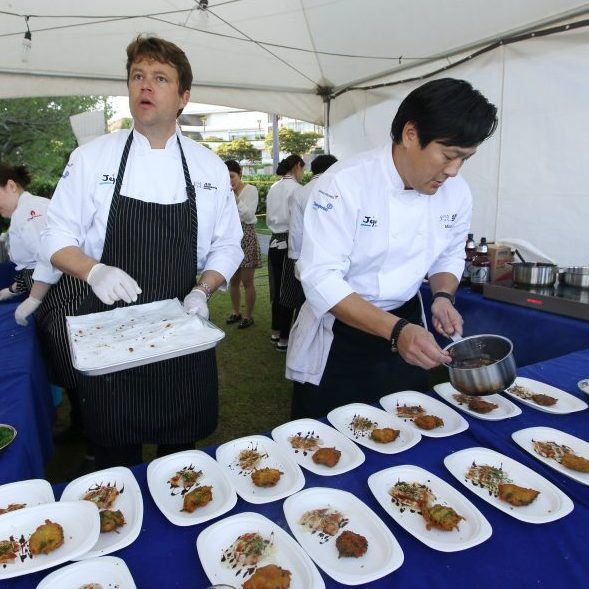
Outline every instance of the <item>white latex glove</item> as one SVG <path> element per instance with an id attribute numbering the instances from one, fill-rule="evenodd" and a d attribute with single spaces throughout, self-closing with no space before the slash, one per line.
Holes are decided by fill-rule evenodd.
<path id="1" fill-rule="evenodd" d="M 209 317 L 209 311 L 206 294 L 201 289 L 193 289 L 185 298 L 183 302 L 184 310 L 189 314 L 196 314 L 207 321 Z"/>
<path id="2" fill-rule="evenodd" d="M 9 290 L 9 288 L 5 288 L 0 290 L 0 301 L 6 301 L 18 296 L 19 293 L 14 293 Z"/>
<path id="3" fill-rule="evenodd" d="M 135 302 L 138 296 L 142 291 L 136 281 L 124 271 L 119 268 L 98 263 L 90 271 L 86 280 L 98 298 L 105 304 L 110 305 L 119 300 L 123 300 L 127 303 Z"/>
<path id="4" fill-rule="evenodd" d="M 22 326 L 27 326 L 28 322 L 27 318 L 33 313 L 34 313 L 41 304 L 42 301 L 30 296 L 26 299 L 16 308 L 14 316 L 17 323 Z"/>

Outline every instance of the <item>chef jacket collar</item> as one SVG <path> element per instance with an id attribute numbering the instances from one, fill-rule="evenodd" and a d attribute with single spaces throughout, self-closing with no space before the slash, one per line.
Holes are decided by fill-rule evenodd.
<path id="1" fill-rule="evenodd" d="M 133 128 L 132 131 L 134 135 L 134 139 L 133 144 L 137 150 L 137 153 L 141 154 L 145 154 L 153 150 L 152 149 L 147 137 L 140 133 L 137 129 Z M 177 147 L 176 137 L 181 134 L 179 126 L 177 124 L 175 132 L 167 141 L 163 151 L 168 155 L 177 158 L 179 154 Z"/>
<path id="2" fill-rule="evenodd" d="M 381 153 L 381 161 L 384 177 L 395 194 L 396 198 L 407 203 L 415 202 L 415 196 L 423 196 L 419 192 L 412 188 L 407 189 L 395 165 L 392 155 L 392 150 L 393 144 L 391 140 L 383 149 Z"/>

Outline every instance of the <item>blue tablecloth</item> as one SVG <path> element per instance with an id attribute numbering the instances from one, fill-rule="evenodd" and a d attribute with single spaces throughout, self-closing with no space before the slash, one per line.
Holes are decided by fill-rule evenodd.
<path id="1" fill-rule="evenodd" d="M 522 428 L 542 425 L 554 427 L 584 438 L 589 439 L 589 410 L 558 417 L 523 406 L 521 416 L 498 422 L 487 422 L 466 416 L 471 427 L 459 435 L 439 439 L 425 438 L 414 447 L 400 454 L 388 456 L 365 449 L 366 463 L 349 473 L 334 477 L 321 477 L 305 471 L 306 486 L 330 486 L 350 491 L 372 508 L 396 536 L 405 554 L 405 562 L 397 571 L 382 579 L 363 586 L 378 589 L 401 587 L 405 589 L 467 589 L 495 589 L 499 587 L 536 588 L 586 588 L 589 577 L 589 560 L 586 555 L 589 544 L 589 488 L 559 474 L 533 458 L 511 440 L 511 433 Z M 493 536 L 481 545 L 458 553 L 441 553 L 426 547 L 398 526 L 373 499 L 366 482 L 370 474 L 393 465 L 414 464 L 426 468 L 454 486 L 481 510 L 493 527 Z M 564 518 L 548 524 L 536 525 L 521 522 L 487 504 L 457 482 L 443 466 L 443 458 L 452 452 L 474 446 L 485 446 L 506 454 L 535 470 L 561 488 L 574 501 L 574 511 Z M 185 588 L 204 589 L 208 584 L 196 552 L 195 542 L 199 532 L 213 522 L 191 527 L 176 527 L 169 523 L 155 506 L 146 485 L 146 464 L 133 468 L 142 490 L 145 509 L 141 535 L 135 543 L 117 553 L 129 566 L 139 589 Z M 581 398 L 583 394 L 576 388 L 576 381 L 589 376 L 589 349 L 521 369 L 520 374 L 555 385 Z M 256 511 L 268 517 L 288 531 L 280 501 L 259 506 L 249 504 L 240 499 L 231 514 L 242 511 Z M 4 582 L 6 589 L 33 588 L 48 572 Z M 344 587 L 323 574 L 328 588 Z M 55 490 L 58 497 L 63 488 L 60 484 Z M 214 447 L 206 451 L 214 457 Z"/>
<path id="2" fill-rule="evenodd" d="M 44 477 L 44 465 L 53 455 L 52 429 L 54 411 L 50 386 L 40 352 L 33 321 L 26 327 L 18 326 L 14 319 L 14 312 L 18 303 L 4 301 L 0 306 L 0 422 L 14 426 L 18 433 L 16 438 L 12 444 L 0 451 L 0 484 L 24 479 Z"/>
<path id="3" fill-rule="evenodd" d="M 488 299 L 468 288 L 460 287 L 456 299 L 456 307 L 463 316 L 465 323 L 464 330 L 466 335 L 489 333 L 505 336 L 513 342 L 515 359 L 519 367 L 564 355 L 574 351 L 585 349 L 589 344 L 589 322 Z M 423 285 L 421 291 L 428 321 L 430 321 L 431 292 L 429 286 Z M 445 347 L 450 342 L 443 338 L 437 337 L 439 344 Z"/>
<path id="4" fill-rule="evenodd" d="M 0 288 L 4 288 L 10 285 L 13 281 L 15 273 L 15 265 L 10 262 L 4 262 L 0 264 Z"/>

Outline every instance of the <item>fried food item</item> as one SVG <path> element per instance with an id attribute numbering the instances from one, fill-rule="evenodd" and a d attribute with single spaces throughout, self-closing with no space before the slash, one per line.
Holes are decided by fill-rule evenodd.
<path id="1" fill-rule="evenodd" d="M 311 510 L 304 513 L 299 523 L 312 531 L 321 532 L 331 536 L 335 536 L 346 521 L 342 513 L 330 508 L 321 508 L 319 509 Z"/>
<path id="2" fill-rule="evenodd" d="M 498 405 L 490 402 L 476 397 L 472 397 L 468 403 L 468 408 L 473 411 L 477 413 L 484 414 L 488 413 L 498 408 Z"/>
<path id="3" fill-rule="evenodd" d="M 577 455 L 571 452 L 564 455 L 561 461 L 562 465 L 572 470 L 585 473 L 589 473 L 589 460 L 583 457 Z"/>
<path id="4" fill-rule="evenodd" d="M 341 456 L 341 452 L 334 447 L 330 448 L 320 448 L 313 454 L 312 459 L 314 463 L 324 465 L 328 467 L 334 467 L 338 463 Z"/>
<path id="5" fill-rule="evenodd" d="M 100 519 L 100 532 L 105 533 L 112 532 L 126 524 L 126 522 L 122 513 L 120 510 L 115 511 L 109 510 L 104 510 L 99 513 Z"/>
<path id="6" fill-rule="evenodd" d="M 415 482 L 410 483 L 403 481 L 398 481 L 389 491 L 389 495 L 391 495 L 393 502 L 397 503 L 399 506 L 403 506 L 420 511 L 423 505 L 427 505 L 435 499 L 431 489 L 425 485 Z"/>
<path id="7" fill-rule="evenodd" d="M 0 508 L 0 515 L 13 511 L 22 509 L 27 506 L 25 505 L 27 504 L 18 504 L 14 503 L 16 504 L 10 504 L 5 508 Z"/>
<path id="8" fill-rule="evenodd" d="M 371 433 L 371 439 L 376 442 L 381 443 L 389 443 L 395 441 L 400 434 L 400 430 L 396 430 L 392 428 L 374 428 Z"/>
<path id="9" fill-rule="evenodd" d="M 48 554 L 61 546 L 64 542 L 64 535 L 62 526 L 49 520 L 45 520 L 45 523 L 38 527 L 34 533 L 31 536 L 28 543 L 30 552 L 34 555 L 43 554 Z"/>
<path id="10" fill-rule="evenodd" d="M 443 419 L 433 415 L 420 415 L 414 419 L 412 422 L 420 428 L 426 430 L 431 430 L 444 425 Z"/>
<path id="11" fill-rule="evenodd" d="M 452 531 L 455 527 L 458 531 L 458 525 L 460 521 L 466 519 L 459 515 L 453 508 L 439 504 L 435 504 L 429 508 L 425 503 L 421 508 L 421 513 L 425 520 L 427 530 L 434 528 L 444 531 Z"/>
<path id="12" fill-rule="evenodd" d="M 19 549 L 19 543 L 15 541 L 11 540 L 0 540 L 0 564 L 4 564 L 13 563 L 18 555 Z"/>
<path id="13" fill-rule="evenodd" d="M 105 509 L 107 510 L 111 508 L 119 494 L 119 490 L 115 486 L 105 485 L 104 485 L 89 489 L 87 493 L 81 498 L 84 500 L 90 501 L 96 504 L 99 509 Z"/>
<path id="14" fill-rule="evenodd" d="M 279 470 L 274 468 L 267 468 L 257 469 L 251 474 L 251 478 L 254 484 L 259 487 L 271 487 L 275 486 L 278 482 L 282 474 L 285 474 Z"/>
<path id="15" fill-rule="evenodd" d="M 531 399 L 537 404 L 543 406 L 552 406 L 556 404 L 558 399 L 548 395 L 542 394 L 532 394 Z"/>
<path id="16" fill-rule="evenodd" d="M 95 583 L 90 583 L 92 584 L 86 584 L 80 587 L 79 589 L 103 589 L 103 586 L 99 584 Z"/>
<path id="17" fill-rule="evenodd" d="M 276 565 L 270 564 L 257 569 L 255 573 L 242 586 L 243 589 L 288 589 L 290 586 L 291 572 Z"/>
<path id="18" fill-rule="evenodd" d="M 403 405 L 401 406 L 397 406 L 396 412 L 398 417 L 412 419 L 420 415 L 425 414 L 425 410 L 420 406 L 411 406 Z"/>
<path id="19" fill-rule="evenodd" d="M 522 487 L 511 483 L 504 483 L 498 485 L 498 498 L 516 507 L 529 505 L 534 501 L 539 494 L 539 491 Z"/>
<path id="20" fill-rule="evenodd" d="M 198 480 L 202 475 L 202 471 L 195 471 L 192 467 L 188 467 L 177 471 L 175 475 L 169 479 L 168 483 L 169 483 L 171 488 L 181 488 L 185 489 L 190 488 L 196 484 Z"/>
<path id="21" fill-rule="evenodd" d="M 351 557 L 358 558 L 364 555 L 367 551 L 368 547 L 368 543 L 365 537 L 361 535 L 348 530 L 346 530 L 336 539 L 336 546 L 340 557 Z"/>
<path id="22" fill-rule="evenodd" d="M 183 503 L 183 507 L 182 511 L 193 513 L 197 508 L 206 506 L 213 499 L 212 486 L 200 486 L 185 495 Z"/>

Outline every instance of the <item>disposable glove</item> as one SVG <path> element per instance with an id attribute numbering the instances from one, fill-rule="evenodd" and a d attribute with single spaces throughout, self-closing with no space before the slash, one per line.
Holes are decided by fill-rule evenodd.
<path id="1" fill-rule="evenodd" d="M 195 314 L 206 320 L 209 318 L 209 311 L 206 294 L 201 289 L 193 289 L 185 298 L 183 303 L 184 309 L 188 314 Z"/>
<path id="2" fill-rule="evenodd" d="M 105 304 L 110 305 L 119 300 L 123 300 L 127 303 L 135 302 L 138 296 L 142 291 L 136 281 L 124 271 L 116 267 L 106 265 L 99 263 L 92 267 L 86 280 L 91 287 L 96 296 Z"/>
<path id="3" fill-rule="evenodd" d="M 42 301 L 30 296 L 26 299 L 16 308 L 14 316 L 17 323 L 22 326 L 27 326 L 28 322 L 27 318 L 33 313 L 34 313 L 41 304 Z"/>
<path id="4" fill-rule="evenodd" d="M 18 296 L 19 293 L 14 293 L 9 290 L 9 288 L 5 288 L 0 290 L 0 301 L 7 301 L 17 296 Z"/>

